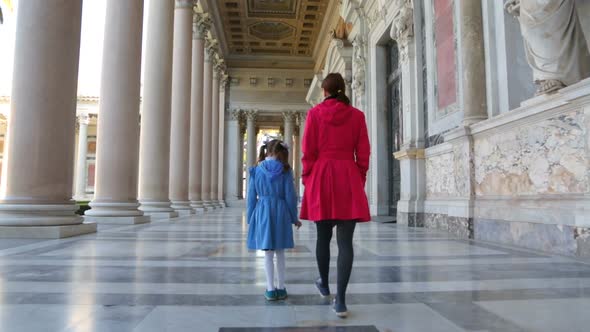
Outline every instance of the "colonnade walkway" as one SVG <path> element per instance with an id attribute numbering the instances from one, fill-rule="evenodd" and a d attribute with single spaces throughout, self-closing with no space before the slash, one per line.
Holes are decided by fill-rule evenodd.
<path id="1" fill-rule="evenodd" d="M 247 229 L 243 209 L 228 208 L 194 216 L 133 226 L 101 226 L 97 234 L 58 240 L 0 240 L 0 331 L 139 331 L 144 332 L 159 331 L 345 331 L 586 331 L 590 325 L 590 265 L 572 259 L 474 241 L 458 240 L 433 230 L 398 227 L 393 224 L 368 223 L 358 226 L 354 241 L 356 257 L 347 299 L 350 315 L 348 319 L 338 319 L 328 303 L 317 294 L 312 283 L 317 275 L 314 256 L 315 228 L 308 222 L 296 233 L 296 248 L 287 255 L 287 287 L 290 297 L 283 302 L 267 303 L 263 297 L 265 285 L 262 255 L 245 250 L 245 236 Z M 332 255 L 338 252 L 334 245 Z"/>

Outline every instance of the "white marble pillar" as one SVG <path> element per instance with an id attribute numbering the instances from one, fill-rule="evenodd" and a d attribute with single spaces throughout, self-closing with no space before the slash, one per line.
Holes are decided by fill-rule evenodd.
<path id="1" fill-rule="evenodd" d="M 148 223 L 151 219 L 138 209 L 139 205 L 137 200 L 138 184 L 139 127 L 140 89 L 143 16 L 143 0 L 122 1 L 118 0 L 108 0 L 105 29 L 100 99 L 98 123 L 96 165 L 96 181 L 94 198 L 90 204 L 91 209 L 85 212 L 85 219 L 99 223 L 128 224 Z"/>
<path id="2" fill-rule="evenodd" d="M 86 190 L 87 168 L 87 156 L 88 134 L 89 116 L 86 114 L 82 114 L 77 117 L 78 123 L 78 145 L 76 159 L 76 168 L 75 191 L 74 199 L 81 200 L 86 200 Z"/>
<path id="3" fill-rule="evenodd" d="M 212 139 L 211 135 L 212 111 L 213 77 L 213 63 L 215 55 L 214 49 L 208 46 L 205 53 L 203 89 L 203 128 L 202 133 L 203 137 L 202 154 L 202 198 L 203 204 L 206 209 L 214 209 L 214 206 L 211 201 L 211 165 Z"/>
<path id="4" fill-rule="evenodd" d="M 301 176 L 303 169 L 301 159 L 303 156 L 301 148 L 302 144 L 302 140 L 304 136 L 304 132 L 306 123 L 307 112 L 300 112 L 299 115 L 299 141 L 300 145 L 299 150 L 300 151 L 298 160 L 297 161 L 299 164 L 299 171 L 300 169 L 298 181 L 299 183 L 299 196 L 303 198 L 304 188 Z"/>
<path id="5" fill-rule="evenodd" d="M 247 110 L 245 114 L 247 122 L 246 128 L 247 128 L 246 136 L 247 142 L 246 151 L 246 172 L 252 167 L 256 164 L 257 148 L 256 144 L 257 142 L 257 137 L 256 122 L 257 110 Z M 246 176 L 246 189 L 249 182 L 249 174 L 247 172 Z"/>
<path id="6" fill-rule="evenodd" d="M 220 89 L 219 112 L 220 119 L 219 120 L 219 145 L 218 165 L 219 170 L 218 177 L 218 195 L 217 199 L 220 207 L 226 207 L 225 198 L 224 181 L 225 183 L 225 166 L 226 162 L 225 153 L 225 129 L 226 125 L 225 118 L 225 106 L 226 98 L 225 100 L 228 78 L 227 74 L 224 73 L 220 81 Z"/>
<path id="7" fill-rule="evenodd" d="M 0 237 L 47 238 L 58 238 L 96 232 L 96 224 L 82 224 L 82 218 L 74 213 L 78 207 L 72 199 L 74 172 L 74 145 L 76 113 L 76 100 L 82 12 L 82 0 L 63 1 L 59 0 L 30 0 L 19 2 L 17 24 L 10 114 L 4 159 L 7 175 L 0 201 Z"/>
<path id="8" fill-rule="evenodd" d="M 224 171 L 225 177 L 224 184 L 225 198 L 230 206 L 237 200 L 241 199 L 240 184 L 242 180 L 241 163 L 241 155 L 240 150 L 244 148 L 240 136 L 241 132 L 240 130 L 241 110 L 232 110 L 229 114 L 230 116 L 227 122 L 227 129 L 225 135 L 225 142 L 227 142 L 224 153 L 225 158 L 224 162 L 226 166 Z"/>
<path id="9" fill-rule="evenodd" d="M 301 140 L 298 132 L 296 131 L 294 138 L 294 145 L 292 149 L 292 160 L 293 160 L 292 164 L 294 177 L 295 187 L 295 192 L 298 193 L 300 192 L 300 185 L 301 163 Z"/>
<path id="10" fill-rule="evenodd" d="M 202 201 L 202 176 L 203 120 L 203 82 L 205 37 L 210 26 L 210 22 L 208 17 L 203 15 L 195 15 L 193 18 L 193 45 L 192 56 L 193 60 L 192 69 L 192 83 L 190 129 L 190 145 L 189 168 L 189 198 L 191 202 L 191 207 L 198 212 L 206 211 Z"/>
<path id="11" fill-rule="evenodd" d="M 283 112 L 284 126 L 284 137 L 283 141 L 289 146 L 290 152 L 292 151 L 295 125 L 295 114 L 292 112 Z"/>
<path id="12" fill-rule="evenodd" d="M 193 20 L 193 0 L 176 0 L 176 7 L 174 13 L 173 63 L 172 76 L 172 93 L 171 110 L 172 114 L 171 125 L 170 152 L 170 176 L 169 191 L 173 209 L 181 216 L 187 216 L 194 213 L 190 205 L 189 196 L 189 153 L 191 98 L 192 24 Z"/>
<path id="13" fill-rule="evenodd" d="M 214 67 L 212 85 L 211 130 L 211 160 L 210 158 L 211 167 L 210 180 L 211 178 L 210 197 L 211 204 L 216 208 L 220 208 L 218 200 L 218 183 L 219 165 L 218 161 L 219 155 L 219 104 L 220 90 L 219 81 L 221 68 L 218 62 Z"/>
<path id="14" fill-rule="evenodd" d="M 172 208 L 169 198 L 169 173 L 171 106 L 173 29 L 174 25 L 174 1 L 169 1 L 149 1 L 150 7 L 148 12 L 147 33 L 143 98 L 143 109 L 141 118 L 139 183 L 140 209 L 153 218 L 169 218 L 179 216 Z"/>
<path id="15" fill-rule="evenodd" d="M 244 140 L 246 135 L 247 129 L 247 124 L 245 112 L 241 112 L 239 123 L 239 153 L 237 163 L 238 170 L 239 174 L 239 180 L 238 184 L 239 188 L 238 192 L 239 194 L 239 199 L 244 199 L 245 195 L 244 193 L 245 181 L 246 177 L 244 173 L 245 168 L 244 161 L 245 157 L 244 154 L 246 149 L 244 147 L 245 143 Z"/>

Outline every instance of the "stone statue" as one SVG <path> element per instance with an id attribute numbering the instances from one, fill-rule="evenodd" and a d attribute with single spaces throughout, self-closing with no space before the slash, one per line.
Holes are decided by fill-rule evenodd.
<path id="1" fill-rule="evenodd" d="M 519 18 L 527 60 L 532 69 L 538 95 L 554 92 L 566 86 L 576 83 L 582 79 L 590 76 L 590 55 L 576 11 L 575 0 L 507 0 L 504 8 L 511 14 Z"/>

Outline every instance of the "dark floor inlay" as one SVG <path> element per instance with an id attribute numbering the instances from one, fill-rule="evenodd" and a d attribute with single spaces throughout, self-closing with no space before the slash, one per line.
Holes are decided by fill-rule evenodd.
<path id="1" fill-rule="evenodd" d="M 322 326 L 320 327 L 284 327 L 262 328 L 220 328 L 219 332 L 379 332 L 375 326 L 344 326 L 340 327 L 330 326 Z"/>

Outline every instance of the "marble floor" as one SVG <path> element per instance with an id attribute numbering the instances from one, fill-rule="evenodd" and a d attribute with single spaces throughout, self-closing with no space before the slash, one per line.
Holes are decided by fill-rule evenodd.
<path id="1" fill-rule="evenodd" d="M 338 319 L 326 301 L 317 295 L 312 283 L 317 275 L 314 257 L 315 228 L 308 222 L 296 233 L 296 248 L 287 254 L 287 288 L 291 296 L 284 302 L 266 303 L 263 297 L 265 285 L 262 254 L 245 250 L 245 236 L 247 229 L 242 210 L 229 208 L 200 215 L 136 226 L 101 226 L 97 234 L 60 240 L 0 240 L 0 331 L 142 331 L 220 331 L 231 332 L 272 331 L 276 332 L 329 331 L 450 331 L 590 331 L 590 265 L 568 258 L 474 241 L 458 240 L 438 231 L 399 227 L 393 224 L 370 223 L 357 226 L 355 237 L 355 263 L 348 295 L 349 319 Z"/>

